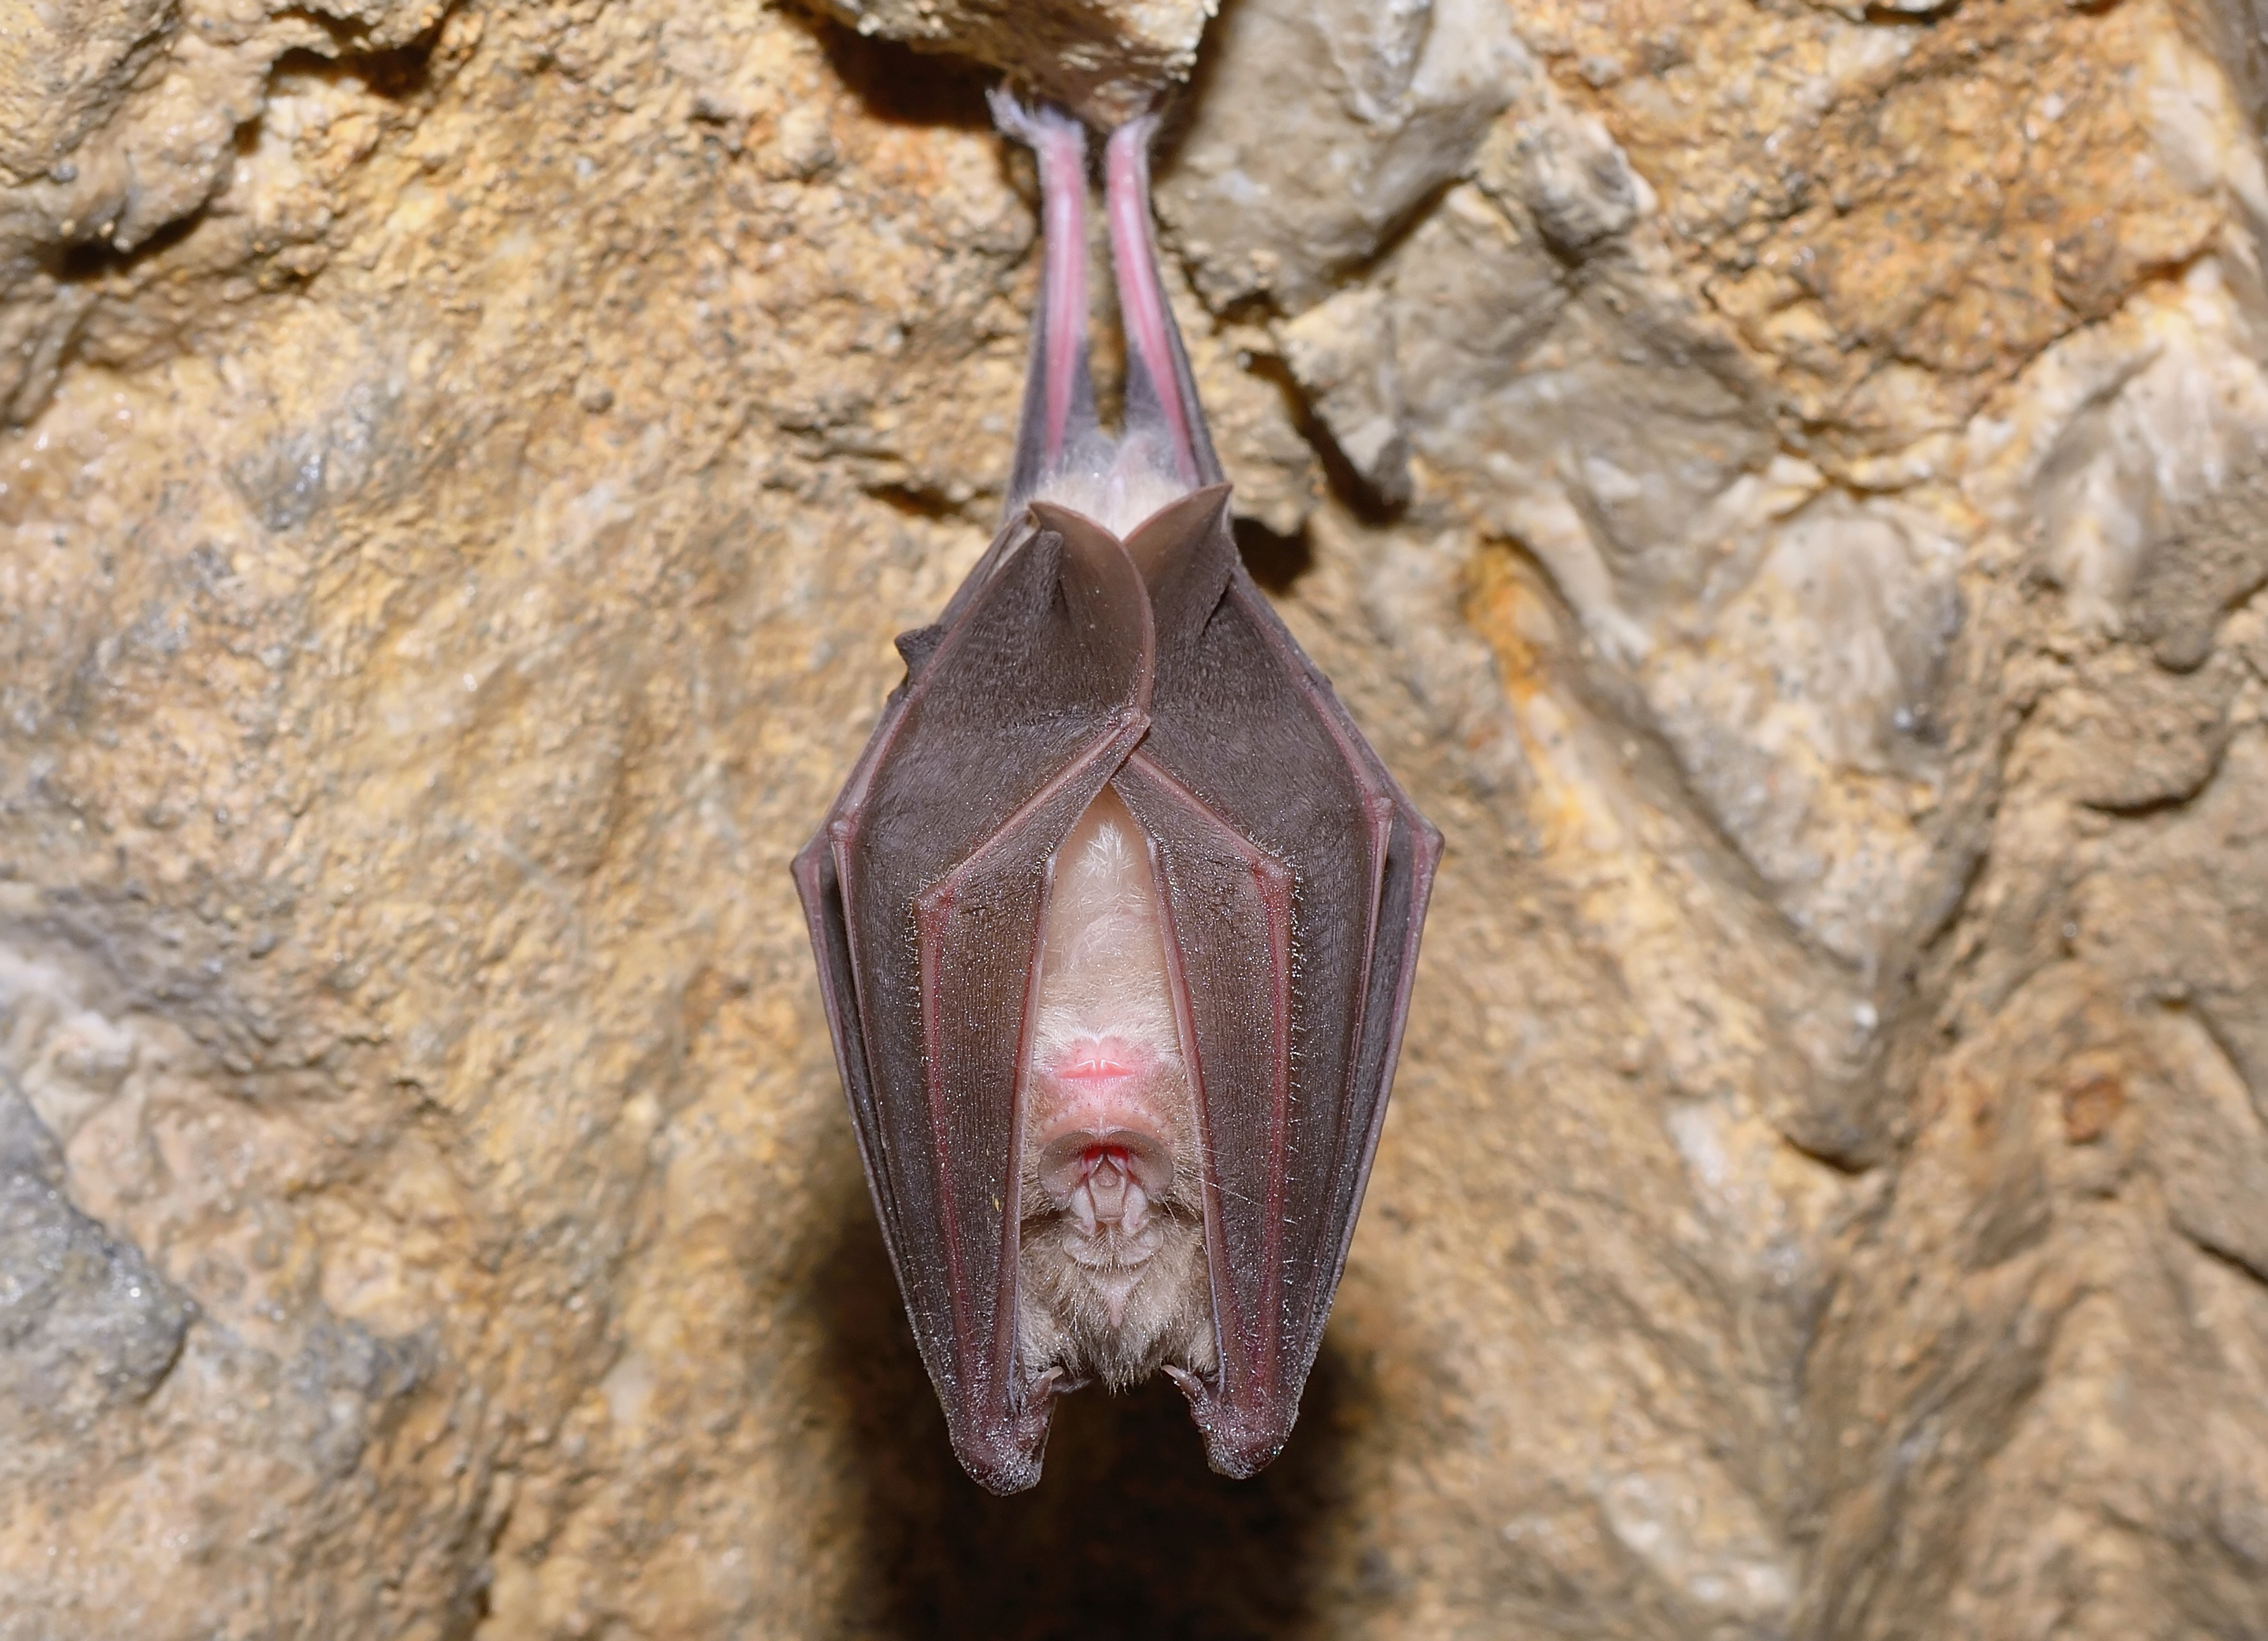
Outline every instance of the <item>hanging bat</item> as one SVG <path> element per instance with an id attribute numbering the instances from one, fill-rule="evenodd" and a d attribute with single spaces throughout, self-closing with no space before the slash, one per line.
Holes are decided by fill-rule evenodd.
<path id="1" fill-rule="evenodd" d="M 1035 151 L 1042 193 L 1042 289 L 1003 528 L 935 622 L 897 639 L 908 671 L 822 828 L 793 864 L 865 1173 L 913 1328 L 964 1468 L 1001 1494 L 1035 1484 L 1054 1399 L 1095 1380 L 1119 1389 L 1163 1370 L 1187 1394 L 1214 1469 L 1241 1478 L 1263 1468 L 1285 1446 L 1344 1262 L 1396 1060 L 1440 835 L 1406 798 L 1242 568 L 1230 532 L 1228 494 L 1157 269 L 1149 210 L 1148 116 L 1120 128 L 1107 143 L 1104 197 L 1127 355 L 1121 437 L 1100 429 L 1087 358 L 1085 133 L 1070 116 L 994 97 L 996 118 Z"/>

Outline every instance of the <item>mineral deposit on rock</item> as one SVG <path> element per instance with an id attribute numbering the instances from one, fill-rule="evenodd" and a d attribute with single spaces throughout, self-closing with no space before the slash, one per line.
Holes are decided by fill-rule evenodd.
<path id="1" fill-rule="evenodd" d="M 2240 0 L 1875 5 L 1551 0 L 1049 4 L 1027 28 L 997 4 L 847 0 L 828 18 L 739 0 L 34 0 L 0 17 L 0 1626 L 4 1641 L 985 1634 L 1871 1637 L 2268 1634 L 2268 203 L 2257 18 Z M 1028 162 L 989 130 L 981 92 L 998 69 L 1111 115 L 1183 81 L 1158 160 L 1168 273 L 1257 570 L 1449 846 L 1370 1202 L 1292 1446 L 1255 1483 L 1211 1478 L 1171 1389 L 1068 1402 L 1038 1494 L 983 1499 L 954 1465 L 872 1222 L 786 870 L 896 679 L 890 636 L 929 618 L 984 543 L 998 504 L 1036 271 Z"/>

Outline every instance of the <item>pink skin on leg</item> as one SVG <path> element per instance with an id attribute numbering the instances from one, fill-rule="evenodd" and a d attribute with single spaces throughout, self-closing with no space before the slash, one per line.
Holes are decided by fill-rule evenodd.
<path id="1" fill-rule="evenodd" d="M 1192 488 L 1198 482 L 1195 448 L 1174 364 L 1165 300 L 1157 271 L 1149 202 L 1148 145 L 1157 123 L 1155 115 L 1144 115 L 1118 129 L 1108 140 L 1105 173 L 1106 205 L 1122 320 L 1130 345 L 1154 386 L 1173 437 L 1173 456 L 1182 482 Z"/>
<path id="2" fill-rule="evenodd" d="M 1043 465 L 1051 467 L 1064 452 L 1080 364 L 1085 354 L 1087 322 L 1086 218 L 1086 128 L 1063 112 L 1048 107 L 1027 107 L 1001 88 L 993 91 L 990 103 L 999 128 L 1031 146 L 1036 157 L 1042 198 L 1042 272 L 1039 325 L 1044 348 L 1042 384 Z"/>
<path id="3" fill-rule="evenodd" d="M 1047 344 L 1045 386 L 1047 458 L 1051 462 L 1061 456 L 1064 444 L 1076 369 L 1085 341 L 1087 315 L 1086 283 L 1085 134 L 1079 124 L 1044 112 L 1032 119 L 1032 136 L 1037 156 L 1043 216 L 1043 303 Z"/>

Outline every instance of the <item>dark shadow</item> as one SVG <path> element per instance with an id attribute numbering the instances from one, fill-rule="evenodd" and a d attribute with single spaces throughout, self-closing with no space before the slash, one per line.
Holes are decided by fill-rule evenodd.
<path id="1" fill-rule="evenodd" d="M 129 272 L 140 264 L 158 257 L 186 239 L 206 218 L 206 209 L 202 206 L 187 216 L 166 224 L 129 249 L 121 249 L 106 239 L 92 239 L 40 248 L 37 252 L 44 271 L 62 284 L 90 283 Z"/>
<path id="2" fill-rule="evenodd" d="M 998 71 L 961 56 L 920 53 L 904 43 L 865 36 L 833 20 L 787 7 L 782 12 L 808 29 L 843 84 L 857 95 L 873 117 L 894 125 L 990 130 L 992 122 L 985 97 L 987 88 L 1002 77 Z"/>
<path id="3" fill-rule="evenodd" d="M 916 483 L 879 482 L 865 486 L 865 492 L 904 516 L 934 522 L 979 519 L 990 526 L 998 509 L 997 496 L 977 495 L 958 504 L 938 489 Z"/>
<path id="4" fill-rule="evenodd" d="M 441 26 L 437 21 L 413 40 L 400 47 L 373 49 L 357 40 L 357 30 L 330 18 L 327 26 L 338 44 L 333 55 L 298 48 L 279 56 L 272 72 L 271 85 L 287 85 L 294 81 L 330 84 L 351 80 L 390 101 L 406 102 L 431 89 L 433 77 L 433 54 Z"/>
<path id="5" fill-rule="evenodd" d="M 910 1641 L 971 1637 L 1014 1641 L 1300 1637 L 1317 1628 L 1324 1530 L 1339 1495 L 1340 1404 L 1352 1394 L 1351 1373 L 1327 1341 L 1304 1395 L 1300 1422 L 1284 1456 L 1257 1478 L 1240 1483 L 1211 1473 L 1182 1395 L 1162 1379 L 1119 1397 L 1092 1387 L 1059 1403 L 1039 1487 L 1009 1499 L 991 1497 L 967 1477 L 954 1457 L 940 1410 L 908 1328 L 879 1231 L 862 1195 L 844 1218 L 837 1245 L 815 1272 L 814 1306 L 828 1331 L 829 1374 L 854 1407 L 853 1446 L 865 1497 L 858 1608 L 845 1615 L 845 1630 Z"/>
<path id="6" fill-rule="evenodd" d="M 1359 522 L 1374 526 L 1390 525 L 1403 516 L 1410 502 L 1406 473 L 1390 494 L 1383 492 L 1355 470 L 1280 358 L 1256 355 L 1248 367 L 1250 375 L 1274 385 L 1281 396 L 1283 406 L 1296 431 L 1314 454 L 1329 491 Z"/>
<path id="7" fill-rule="evenodd" d="M 1278 534 L 1256 519 L 1237 518 L 1233 526 L 1236 544 L 1248 572 L 1267 592 L 1280 598 L 1314 566 L 1313 544 L 1303 528 L 1289 535 Z"/>
<path id="8" fill-rule="evenodd" d="M 415 37 L 396 45 L 374 45 L 369 22 L 318 4 L 289 5 L 274 12 L 319 30 L 329 38 L 328 50 L 293 49 L 277 60 L 277 71 L 313 79 L 356 79 L 377 94 L 396 101 L 410 99 L 433 87 L 434 57 L 444 29 L 464 0 L 441 0 Z"/>

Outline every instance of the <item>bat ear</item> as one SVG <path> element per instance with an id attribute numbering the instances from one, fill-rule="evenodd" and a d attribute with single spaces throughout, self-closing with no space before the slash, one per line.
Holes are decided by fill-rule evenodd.
<path id="1" fill-rule="evenodd" d="M 1225 482 L 1197 489 L 1161 507 L 1137 527 L 1125 541 L 1126 551 L 1138 568 L 1153 600 L 1165 598 L 1186 572 L 1203 561 L 1205 541 L 1224 524 L 1232 487 Z"/>
<path id="2" fill-rule="evenodd" d="M 1155 624 L 1149 591 L 1125 544 L 1106 528 L 1079 511 L 1051 503 L 1038 500 L 1030 504 L 1031 514 L 1042 532 L 1062 541 L 1061 585 L 1075 619 L 1098 649 L 1135 660 L 1140 682 L 1138 705 L 1146 711 L 1156 654 Z"/>
<path id="3" fill-rule="evenodd" d="M 918 678 L 924 666 L 944 640 L 945 629 L 942 624 L 934 624 L 902 632 L 895 639 L 895 645 L 911 678 Z"/>
<path id="4" fill-rule="evenodd" d="M 1150 595 L 1160 652 L 1180 651 L 1202 631 L 1220 600 L 1238 560 L 1228 521 L 1229 484 L 1219 483 L 1189 492 L 1159 510 L 1133 531 L 1125 549 L 1142 577 Z"/>

